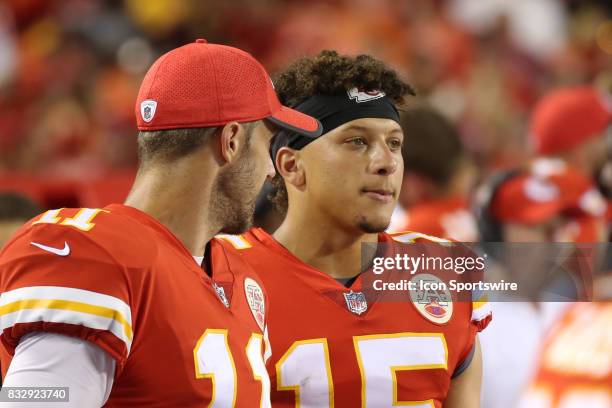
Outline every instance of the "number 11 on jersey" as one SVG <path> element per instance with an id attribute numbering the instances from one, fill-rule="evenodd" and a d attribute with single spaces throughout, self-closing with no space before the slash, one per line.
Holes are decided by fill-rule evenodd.
<path id="1" fill-rule="evenodd" d="M 229 347 L 227 330 L 219 329 L 207 329 L 198 341 L 194 349 L 195 378 L 209 378 L 212 383 L 212 395 L 209 408 L 231 408 L 235 406 L 237 390 L 237 373 L 233 357 Z M 252 377 L 261 383 L 262 392 L 259 407 L 264 408 L 270 408 L 270 380 L 266 370 L 262 352 L 264 345 L 263 336 L 259 334 L 252 334 L 245 349 L 246 355 L 252 370 Z"/>

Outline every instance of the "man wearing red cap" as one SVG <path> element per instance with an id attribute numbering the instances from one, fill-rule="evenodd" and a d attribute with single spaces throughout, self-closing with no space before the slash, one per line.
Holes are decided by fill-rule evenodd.
<path id="1" fill-rule="evenodd" d="M 604 168 L 612 165 L 609 161 L 612 154 L 612 95 L 601 92 L 590 86 L 579 86 L 558 89 L 551 92 L 539 101 L 534 110 L 530 123 L 529 135 L 536 154 L 547 157 L 559 158 L 566 162 L 568 166 L 575 168 L 594 180 L 598 179 Z M 612 219 L 612 212 L 608 211 L 608 220 Z"/>
<path id="2" fill-rule="evenodd" d="M 588 86 L 562 88 L 551 92 L 538 102 L 534 110 L 530 125 L 530 138 L 536 153 L 541 156 L 555 156 L 563 158 L 573 166 L 588 174 L 592 174 L 602 166 L 606 160 L 607 148 L 605 134 L 612 122 L 612 96 L 599 92 L 595 88 Z"/>
<path id="3" fill-rule="evenodd" d="M 549 274 L 550 253 L 544 243 L 557 242 L 571 242 L 586 243 L 601 242 L 605 237 L 605 224 L 601 210 L 605 203 L 599 194 L 592 196 L 586 192 L 592 191 L 592 181 L 581 172 L 570 168 L 561 160 L 542 159 L 534 161 L 530 168 L 513 171 L 497 176 L 494 182 L 483 186 L 477 195 L 480 200 L 479 219 L 481 236 L 485 241 L 519 243 L 515 246 L 506 246 L 503 268 L 489 268 L 489 273 L 502 273 L 498 278 L 515 281 L 523 289 L 519 296 L 495 303 L 496 316 L 504 323 L 484 332 L 481 338 L 483 350 L 490 357 L 484 361 L 484 385 L 483 402 L 488 406 L 515 407 L 524 388 L 533 374 L 534 363 L 538 358 L 543 336 L 565 306 L 562 302 L 534 302 L 544 297 L 547 290 L 558 299 L 563 295 L 571 297 L 584 295 L 590 288 L 591 277 L 578 270 L 559 268 L 554 275 Z M 511 361 L 500 357 L 516 352 L 522 357 Z M 502 368 L 508 372 L 502 379 L 495 375 Z M 540 407 L 533 402 L 528 407 Z M 518 330 L 523 334 L 517 337 Z"/>
<path id="4" fill-rule="evenodd" d="M 533 162 L 529 169 L 512 173 L 489 192 L 491 198 L 482 212 L 487 214 L 483 217 L 484 223 L 497 224 L 496 227 L 481 225 L 481 232 L 484 241 L 523 242 L 578 242 L 587 243 L 600 242 L 605 239 L 605 232 L 603 215 L 606 205 L 605 201 L 597 191 L 593 189 L 592 181 L 581 172 L 568 166 L 562 160 L 538 159 Z M 497 234 L 491 232 L 498 229 Z"/>
<path id="5" fill-rule="evenodd" d="M 280 105 L 264 67 L 249 55 L 238 49 L 199 41 L 168 52 L 156 61 L 145 76 L 136 103 L 140 167 L 126 204 L 113 204 L 101 209 L 55 209 L 34 218 L 16 233 L 0 254 L 0 317 L 2 348 L 2 369 L 7 369 L 4 387 L 52 386 L 68 388 L 69 407 L 123 406 L 228 407 L 269 406 L 269 380 L 265 370 L 267 300 L 255 272 L 226 250 L 221 242 L 208 243 L 220 231 L 238 233 L 249 227 L 255 198 L 266 177 L 275 175 L 268 151 L 274 128 L 279 127 L 308 136 L 320 135 L 320 124 L 315 119 Z"/>
<path id="6" fill-rule="evenodd" d="M 577 87 L 558 90 L 546 96 L 536 107 L 531 124 L 531 135 L 538 154 L 546 156 L 555 156 L 563 160 L 538 159 L 534 164 L 542 169 L 551 168 L 551 162 L 562 169 L 560 179 L 573 186 L 568 193 L 565 185 L 564 201 L 573 197 L 575 202 L 573 218 L 564 229 L 557 229 L 562 234 L 556 240 L 564 240 L 569 237 L 578 242 L 598 242 L 605 241 L 602 215 L 607 207 L 594 187 L 592 177 L 597 177 L 597 173 L 609 166 L 612 146 L 612 99 L 590 87 Z M 603 363 L 611 361 L 612 355 L 610 324 L 612 320 L 612 304 L 608 293 L 598 297 L 597 302 L 580 302 L 569 305 L 560 316 L 542 343 L 531 383 L 527 388 L 518 406 L 522 408 L 612 407 L 612 371 L 609 364 Z M 593 284 L 595 296 L 607 277 L 605 275 Z M 572 172 L 575 176 L 569 182 L 568 177 Z M 611 218 L 608 204 L 608 223 Z M 577 182 L 581 176 L 587 181 Z"/>

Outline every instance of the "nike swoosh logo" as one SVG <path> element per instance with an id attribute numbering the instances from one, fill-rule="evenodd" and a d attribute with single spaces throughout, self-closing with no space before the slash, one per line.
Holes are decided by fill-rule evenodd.
<path id="1" fill-rule="evenodd" d="M 70 253 L 70 248 L 67 242 L 64 243 L 64 248 L 62 249 L 57 248 L 48 246 L 35 242 L 31 242 L 31 246 L 32 245 L 41 249 L 48 252 L 55 254 L 59 256 L 68 256 Z"/>

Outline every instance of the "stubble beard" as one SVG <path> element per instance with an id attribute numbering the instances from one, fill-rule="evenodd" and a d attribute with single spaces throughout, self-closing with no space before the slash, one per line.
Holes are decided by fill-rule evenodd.
<path id="1" fill-rule="evenodd" d="M 211 213 L 216 221 L 217 225 L 221 225 L 221 232 L 229 234 L 240 234 L 252 228 L 257 195 L 252 193 L 253 187 L 251 178 L 255 171 L 254 164 L 245 150 L 233 168 L 228 169 L 218 176 L 213 186 L 211 198 Z M 253 195 L 248 197 L 245 195 Z"/>

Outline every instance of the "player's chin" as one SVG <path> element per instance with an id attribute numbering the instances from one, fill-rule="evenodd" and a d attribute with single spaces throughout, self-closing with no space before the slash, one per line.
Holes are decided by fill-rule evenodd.
<path id="1" fill-rule="evenodd" d="M 374 202 L 370 200 L 361 205 L 359 211 L 361 215 L 370 219 L 383 220 L 380 222 L 390 222 L 391 217 L 396 204 L 395 201 L 383 204 Z"/>
<path id="2" fill-rule="evenodd" d="M 359 217 L 357 223 L 359 229 L 365 233 L 377 233 L 384 232 L 390 224 L 390 216 L 381 215 L 367 214 Z"/>

